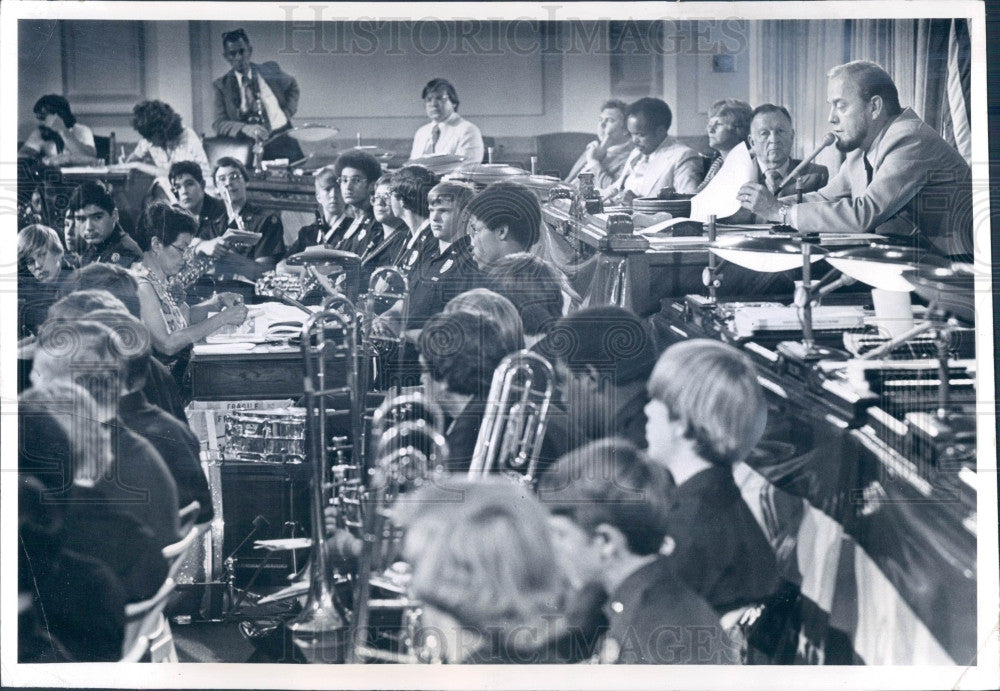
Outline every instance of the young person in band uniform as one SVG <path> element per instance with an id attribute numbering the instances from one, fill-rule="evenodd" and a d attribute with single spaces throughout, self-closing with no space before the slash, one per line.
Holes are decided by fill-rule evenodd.
<path id="1" fill-rule="evenodd" d="M 672 558 L 661 549 L 668 531 L 666 516 L 666 493 L 669 481 L 657 467 L 649 465 L 639 451 L 625 439 L 611 438 L 586 444 L 562 457 L 539 482 L 539 498 L 551 514 L 549 522 L 556 553 L 575 593 L 570 602 L 590 597 L 589 589 L 596 585 L 602 592 L 596 603 L 604 625 L 591 628 L 604 634 L 597 648 L 596 660 L 603 663 L 646 664 L 731 664 L 739 661 L 738 652 L 721 625 L 717 612 L 678 576 Z M 570 612 L 585 616 L 568 617 L 570 626 L 580 626 L 587 614 L 569 606 Z"/>
<path id="2" fill-rule="evenodd" d="M 461 473 L 468 471 L 485 408 L 494 371 L 504 356 L 509 354 L 504 349 L 499 327 L 489 317 L 459 311 L 435 315 L 428 320 L 421 331 L 419 341 L 421 380 L 425 394 L 440 406 L 446 417 L 445 436 L 449 445 L 449 456 L 445 463 L 445 470 Z"/>
<path id="3" fill-rule="evenodd" d="M 352 222 L 347 213 L 338 180 L 338 175 L 333 166 L 327 166 L 316 172 L 314 179 L 314 191 L 317 204 L 316 221 L 300 228 L 296 240 L 286 249 L 286 258 L 315 245 L 335 245 L 337 237 L 342 237 L 344 229 Z M 287 272 L 290 268 L 283 259 L 278 265 L 279 270 Z"/>
<path id="4" fill-rule="evenodd" d="M 403 221 L 409 230 L 408 236 L 391 263 L 405 272 L 411 271 L 416 264 L 426 245 L 433 241 L 430 229 L 428 198 L 429 191 L 439 182 L 437 176 L 422 166 L 413 165 L 404 167 L 392 175 L 390 201 L 392 213 Z"/>
<path id="5" fill-rule="evenodd" d="M 471 254 L 469 237 L 465 233 L 463 218 L 464 209 L 475 192 L 467 183 L 445 181 L 435 186 L 428 194 L 430 232 L 433 239 L 424 246 L 409 276 L 410 299 L 407 319 L 404 327 L 410 340 L 415 341 L 426 320 L 443 310 L 448 301 L 463 292 L 481 286 L 484 278 Z M 391 310 L 383 315 L 391 318 L 395 316 Z"/>
<path id="6" fill-rule="evenodd" d="M 373 217 L 381 227 L 381 238 L 379 242 L 368 249 L 362 257 L 362 285 L 367 286 L 371 273 L 378 267 L 390 265 L 400 253 L 409 236 L 409 231 L 404 221 L 394 214 L 392 206 L 392 174 L 384 174 L 376 183 L 371 199 Z"/>
<path id="7" fill-rule="evenodd" d="M 142 253 L 135 241 L 121 228 L 116 205 L 107 187 L 101 182 L 89 181 L 84 183 L 74 191 L 69 202 L 69 208 L 73 213 L 75 221 L 75 231 L 85 243 L 81 256 L 81 266 L 96 262 L 110 262 L 128 268 L 141 259 Z"/>
<path id="8" fill-rule="evenodd" d="M 206 180 L 202 172 L 202 167 L 193 161 L 179 161 L 169 166 L 168 179 L 172 189 L 180 205 L 187 210 L 198 219 L 198 237 L 212 237 L 212 224 L 226 213 L 225 207 L 222 201 L 206 192 Z"/>
<path id="9" fill-rule="evenodd" d="M 263 210 L 248 200 L 247 187 L 249 176 L 244 165 L 233 157 L 223 157 L 217 161 L 213 174 L 217 189 L 227 191 L 231 199 L 235 216 L 230 218 L 227 210 L 213 222 L 210 229 L 199 231 L 198 241 L 195 251 L 215 258 L 215 264 L 211 273 L 207 274 L 194 285 L 197 299 L 208 299 L 221 288 L 241 295 L 248 301 L 253 298 L 253 283 L 268 271 L 273 270 L 284 254 L 283 226 L 279 214 Z M 246 231 L 261 234 L 260 239 L 253 245 L 235 243 L 226 233 L 239 228 L 238 216 Z"/>
<path id="10" fill-rule="evenodd" d="M 668 502 L 669 537 L 674 542 L 673 559 L 683 580 L 710 603 L 719 615 L 762 601 L 776 589 L 778 582 L 777 562 L 770 544 L 744 500 L 733 478 L 733 464 L 744 461 L 763 435 L 768 411 L 753 364 L 745 354 L 730 345 L 705 339 L 693 339 L 670 346 L 659 358 L 648 383 L 649 402 L 645 408 L 649 460 L 668 469 L 675 485 Z"/>
<path id="11" fill-rule="evenodd" d="M 343 234 L 335 238 L 332 244 L 338 249 L 356 254 L 361 257 L 380 244 L 382 237 L 381 225 L 374 218 L 371 199 L 377 181 L 382 175 L 381 164 L 370 154 L 363 151 L 347 151 L 339 156 L 334 165 L 334 170 L 337 175 L 341 194 L 352 222 L 343 229 Z"/>

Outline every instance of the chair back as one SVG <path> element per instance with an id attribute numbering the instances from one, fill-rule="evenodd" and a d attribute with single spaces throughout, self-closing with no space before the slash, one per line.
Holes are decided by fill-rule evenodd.
<path id="1" fill-rule="evenodd" d="M 199 500 L 191 500 L 193 501 L 179 510 L 179 534 L 184 535 L 195 525 L 201 506 Z"/>
<path id="2" fill-rule="evenodd" d="M 573 165 L 583 152 L 589 143 L 597 139 L 596 134 L 581 132 L 559 132 L 539 135 L 536 138 L 536 149 L 538 158 L 537 173 L 554 175 L 561 179 L 565 179 Z"/>
<path id="3" fill-rule="evenodd" d="M 214 168 L 219 159 L 228 156 L 236 159 L 249 166 L 253 141 L 220 136 L 218 137 L 203 137 L 203 145 L 210 169 Z"/>
<path id="4" fill-rule="evenodd" d="M 168 577 L 173 578 L 176 574 L 188 551 L 195 542 L 202 532 L 197 526 L 192 525 L 187 531 L 184 537 L 176 542 L 166 546 L 161 550 L 164 558 L 168 564 Z"/>
<path id="5" fill-rule="evenodd" d="M 149 642 L 151 634 L 155 634 L 161 626 L 162 613 L 169 597 L 175 586 L 174 580 L 168 576 L 155 595 L 147 600 L 128 604 L 125 608 L 125 632 L 123 644 L 123 657 L 136 655 L 138 646 L 142 645 L 140 639 L 144 636 Z"/>
<path id="6" fill-rule="evenodd" d="M 96 158 L 103 159 L 108 162 L 111 162 L 110 147 L 110 137 L 98 135 L 94 135 Z"/>

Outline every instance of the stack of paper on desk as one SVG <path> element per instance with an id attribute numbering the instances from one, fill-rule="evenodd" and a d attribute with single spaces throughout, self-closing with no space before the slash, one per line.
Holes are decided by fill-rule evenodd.
<path id="1" fill-rule="evenodd" d="M 271 329 L 275 325 L 281 325 L 281 334 L 285 337 L 299 333 L 307 315 L 299 308 L 279 302 L 268 302 L 248 307 L 248 319 L 239 327 L 229 327 L 205 338 L 207 344 L 256 343 L 261 343 L 278 339 L 276 330 Z"/>

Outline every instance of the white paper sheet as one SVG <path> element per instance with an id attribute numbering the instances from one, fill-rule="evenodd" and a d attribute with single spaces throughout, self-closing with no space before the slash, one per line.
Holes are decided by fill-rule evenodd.
<path id="1" fill-rule="evenodd" d="M 737 193 L 741 186 L 757 179 L 757 166 L 751 158 L 745 143 L 740 143 L 730 151 L 720 169 L 705 188 L 691 199 L 691 219 L 707 223 L 708 216 L 713 214 L 719 219 L 728 217 L 736 213 L 741 207 L 737 198 Z"/>

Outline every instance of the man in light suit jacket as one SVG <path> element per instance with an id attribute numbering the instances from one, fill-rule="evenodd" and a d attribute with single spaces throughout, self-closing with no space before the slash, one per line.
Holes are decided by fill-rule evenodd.
<path id="1" fill-rule="evenodd" d="M 213 82 L 214 92 L 214 114 L 213 127 L 217 135 L 263 141 L 292 128 L 291 119 L 297 110 L 300 92 L 295 78 L 283 72 L 278 64 L 272 61 L 261 64 L 251 63 L 252 49 L 247 34 L 242 28 L 223 34 L 223 55 L 232 68 L 228 73 Z M 286 135 L 275 138 L 264 147 L 263 159 L 287 158 L 292 162 L 304 157 L 297 141 Z"/>
<path id="2" fill-rule="evenodd" d="M 901 108 L 893 79 L 877 63 L 856 61 L 835 67 L 828 74 L 828 101 L 832 107 L 829 118 L 838 149 L 848 154 L 838 173 L 822 189 L 805 195 L 802 204 L 790 204 L 788 198 L 778 200 L 762 185 L 750 182 L 739 191 L 740 203 L 757 215 L 808 232 L 877 232 L 955 260 L 970 261 L 972 256 L 972 214 L 971 169 L 963 157 L 910 109 Z"/>

